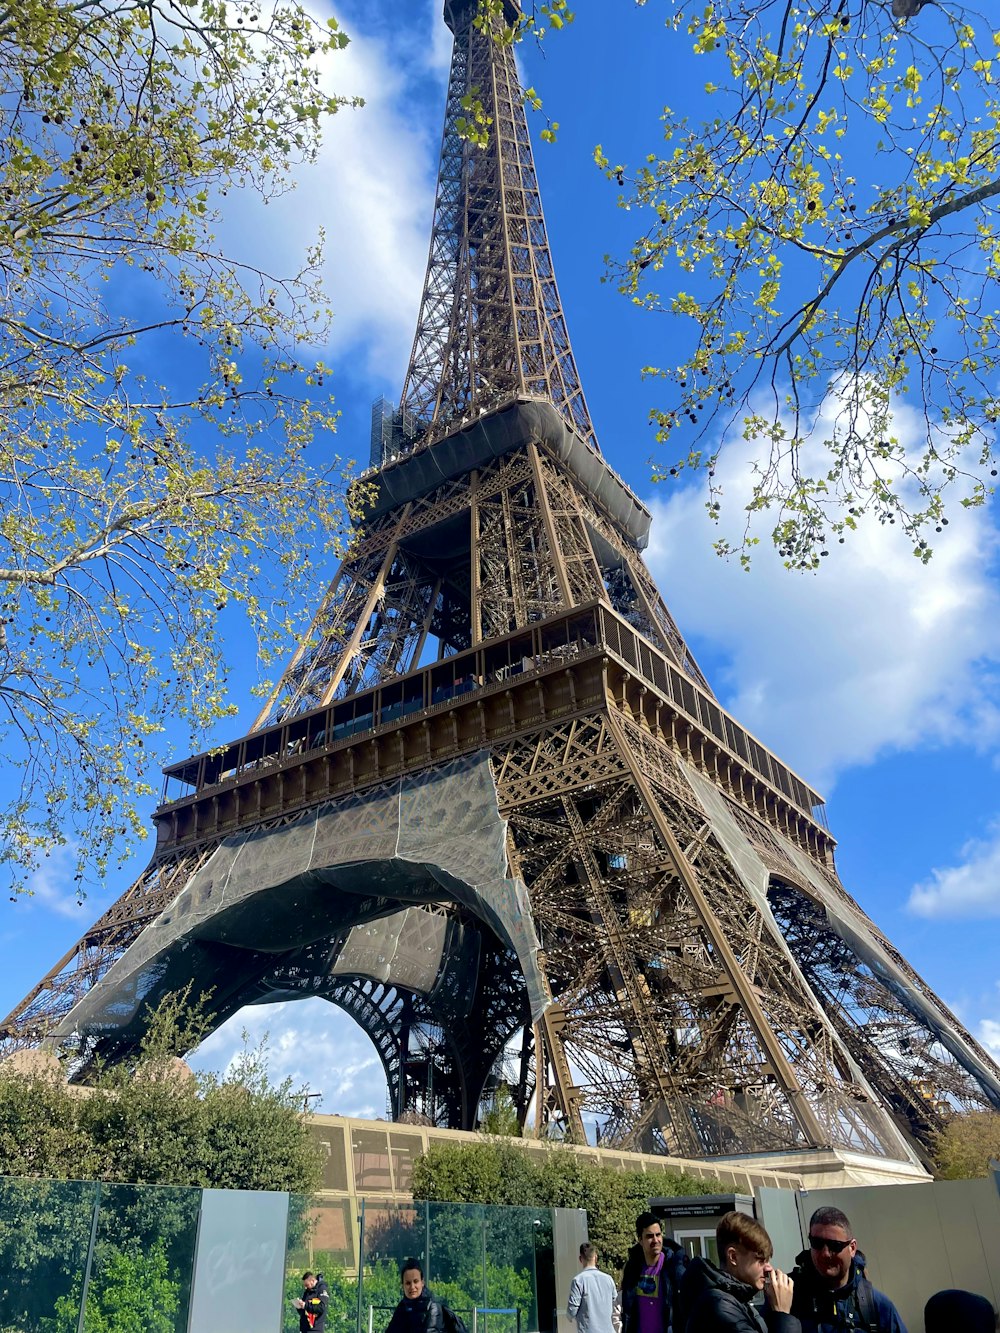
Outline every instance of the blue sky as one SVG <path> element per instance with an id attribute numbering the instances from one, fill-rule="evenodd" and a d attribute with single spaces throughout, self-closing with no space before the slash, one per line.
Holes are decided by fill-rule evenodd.
<path id="1" fill-rule="evenodd" d="M 764 551 L 749 574 L 716 558 L 700 494 L 682 485 L 652 484 L 650 461 L 657 450 L 646 418 L 657 389 L 640 378 L 641 365 L 673 358 L 671 317 L 640 312 L 601 280 L 604 253 L 625 250 L 636 220 L 616 209 L 615 192 L 592 163 L 598 141 L 612 160 L 633 161 L 657 147 L 657 118 L 663 102 L 697 101 L 705 72 L 663 29 L 664 6 L 636 7 L 582 5 L 575 26 L 522 59 L 560 130 L 555 146 L 536 145 L 536 158 L 564 308 L 601 448 L 655 514 L 648 563 L 717 694 L 741 721 L 826 794 L 841 875 L 848 889 L 971 1030 L 1000 1056 L 1000 795 L 998 791 L 1000 632 L 996 505 L 952 520 L 929 567 L 922 567 L 890 530 L 874 526 L 833 550 L 817 575 L 792 575 Z M 295 193 L 267 207 L 230 197 L 223 234 L 229 246 L 288 271 L 321 225 L 327 233 L 328 285 L 336 317 L 326 356 L 343 414 L 336 450 L 364 459 L 373 397 L 399 394 L 412 339 L 427 247 L 450 39 L 440 17 L 440 0 L 347 0 L 336 12 L 353 43 L 331 63 L 332 86 L 367 98 L 366 108 L 337 115 L 318 165 L 303 173 Z M 202 1067 L 223 1068 L 247 1028 L 254 1037 L 269 1029 L 273 1071 L 322 1091 L 324 1111 L 383 1116 L 385 1085 L 374 1049 L 350 1019 L 318 1001 L 244 1012 L 213 1036 L 194 1059 Z M 130 881 L 145 859 L 140 857 L 77 908 L 66 859 L 55 855 L 34 882 L 34 898 L 0 906 L 0 943 L 5 961 L 0 1008 L 5 1013 Z M 236 673 L 245 706 L 218 739 L 231 737 L 253 720 L 250 680 Z M 747 477 L 747 459 L 728 457 L 719 468 L 729 494 Z"/>

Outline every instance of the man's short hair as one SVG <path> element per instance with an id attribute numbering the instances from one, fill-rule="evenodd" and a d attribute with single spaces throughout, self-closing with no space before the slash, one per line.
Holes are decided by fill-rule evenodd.
<path id="1" fill-rule="evenodd" d="M 309 1278 L 316 1276 L 311 1270 L 306 1270 L 302 1275 L 301 1280 L 304 1282 Z"/>
<path id="2" fill-rule="evenodd" d="M 851 1224 L 845 1213 L 834 1206 L 824 1206 L 815 1210 L 810 1219 L 810 1229 L 814 1226 L 830 1226 L 843 1229 L 849 1237 L 853 1236 Z"/>
<path id="3" fill-rule="evenodd" d="M 952 1333 L 959 1328 L 964 1333 L 995 1333 L 999 1321 L 996 1310 L 987 1298 L 961 1289 L 947 1289 L 934 1294 L 925 1305 L 924 1316 L 926 1333 Z"/>
<path id="4" fill-rule="evenodd" d="M 405 1259 L 400 1268 L 400 1281 L 402 1281 L 403 1277 L 407 1271 L 416 1270 L 423 1281 L 424 1273 L 421 1262 L 417 1259 L 412 1257 Z"/>
<path id="5" fill-rule="evenodd" d="M 730 1211 L 721 1218 L 717 1226 L 716 1237 L 719 1256 L 722 1261 L 728 1248 L 734 1246 L 754 1252 L 764 1261 L 770 1260 L 773 1252 L 772 1242 L 765 1228 L 755 1219 L 741 1212 Z"/>
<path id="6" fill-rule="evenodd" d="M 591 1260 L 597 1257 L 598 1252 L 596 1246 L 590 1241 L 581 1243 L 579 1253 L 580 1259 L 584 1262 L 589 1264 Z"/>
<path id="7" fill-rule="evenodd" d="M 653 1211 L 646 1211 L 639 1214 L 635 1223 L 636 1234 L 639 1239 L 645 1230 L 654 1225 L 661 1226 L 661 1219 Z"/>

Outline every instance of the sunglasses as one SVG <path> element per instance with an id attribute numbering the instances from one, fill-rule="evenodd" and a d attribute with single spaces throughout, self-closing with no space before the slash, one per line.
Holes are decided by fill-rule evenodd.
<path id="1" fill-rule="evenodd" d="M 819 1237 L 809 1236 L 809 1244 L 812 1249 L 818 1251 L 826 1250 L 833 1255 L 838 1255 L 852 1243 L 850 1239 L 843 1241 L 833 1240 Z"/>

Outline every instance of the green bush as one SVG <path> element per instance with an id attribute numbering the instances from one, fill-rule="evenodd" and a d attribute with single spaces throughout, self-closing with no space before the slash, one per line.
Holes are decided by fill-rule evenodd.
<path id="1" fill-rule="evenodd" d="M 434 1145 L 413 1164 L 412 1191 L 417 1200 L 586 1209 L 589 1234 L 600 1253 L 603 1267 L 619 1272 L 635 1239 L 634 1224 L 636 1216 L 647 1207 L 650 1197 L 722 1193 L 721 1183 L 667 1170 L 623 1171 L 597 1165 L 566 1147 L 551 1147 L 540 1158 L 508 1140 L 485 1140 L 479 1143 Z"/>
<path id="2" fill-rule="evenodd" d="M 287 1082 L 275 1087 L 267 1080 L 265 1051 L 247 1049 L 226 1076 L 194 1075 L 177 1061 L 175 1054 L 196 1044 L 206 1025 L 203 1010 L 182 996 L 169 997 L 150 1018 L 146 1039 L 137 1055 L 122 1065 L 99 1069 L 87 1090 L 69 1086 L 58 1066 L 23 1072 L 0 1065 L 0 1178 L 0 1260 L 0 1333 L 76 1333 L 83 1269 L 90 1243 L 94 1203 L 100 1180 L 100 1222 L 87 1301 L 85 1333 L 165 1333 L 184 1327 L 201 1187 L 287 1191 L 303 1196 L 303 1209 L 322 1176 L 318 1151 L 301 1114 L 302 1094 Z"/>
<path id="3" fill-rule="evenodd" d="M 168 997 L 150 1014 L 147 1034 L 137 1055 L 125 1063 L 98 1070 L 88 1089 L 69 1086 L 59 1068 L 26 1073 L 0 1065 L 0 1176 L 256 1190 L 277 1190 L 309 1194 L 321 1184 L 321 1165 L 315 1144 L 301 1115 L 302 1091 L 287 1082 L 273 1086 L 267 1078 L 266 1047 L 244 1049 L 227 1075 L 193 1074 L 176 1059 L 177 1052 L 197 1044 L 208 1023 L 202 1003 L 191 1005 L 186 994 Z"/>

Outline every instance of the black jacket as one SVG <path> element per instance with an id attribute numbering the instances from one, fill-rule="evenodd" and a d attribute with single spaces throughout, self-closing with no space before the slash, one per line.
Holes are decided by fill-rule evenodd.
<path id="1" fill-rule="evenodd" d="M 660 1274 L 664 1282 L 664 1310 L 663 1333 L 680 1333 L 673 1316 L 676 1293 L 688 1262 L 688 1257 L 683 1248 L 664 1236 L 663 1245 L 663 1266 Z M 639 1333 L 637 1283 L 647 1265 L 641 1243 L 631 1246 L 623 1272 L 621 1308 L 622 1333 Z"/>
<path id="2" fill-rule="evenodd" d="M 723 1272 L 704 1258 L 697 1257 L 691 1261 L 681 1287 L 681 1303 L 687 1312 L 685 1328 L 674 1333 L 801 1333 L 801 1325 L 795 1316 L 766 1308 L 758 1309 L 751 1303 L 756 1293 L 754 1288 Z"/>
<path id="3" fill-rule="evenodd" d="M 311 1290 L 303 1288 L 301 1298 L 305 1303 L 304 1308 L 299 1311 L 299 1323 L 300 1333 L 324 1333 L 326 1312 L 329 1296 L 325 1282 L 316 1286 Z"/>
<path id="4" fill-rule="evenodd" d="M 425 1286 L 420 1296 L 414 1302 L 404 1297 L 397 1303 L 385 1333 L 445 1333 L 444 1307 L 442 1302 L 435 1299 L 429 1288 Z"/>
<path id="5" fill-rule="evenodd" d="M 834 1292 L 823 1283 L 813 1264 L 809 1249 L 797 1256 L 796 1266 L 790 1275 L 794 1283 L 792 1310 L 799 1318 L 804 1333 L 837 1333 L 846 1329 L 867 1330 L 873 1322 L 878 1333 L 907 1333 L 902 1321 L 890 1299 L 872 1286 L 864 1274 L 865 1256 L 859 1251 L 855 1254 L 847 1284 Z M 861 1300 L 859 1293 L 862 1282 L 867 1284 L 868 1300 Z M 862 1309 L 862 1305 L 870 1306 L 870 1313 Z"/>

